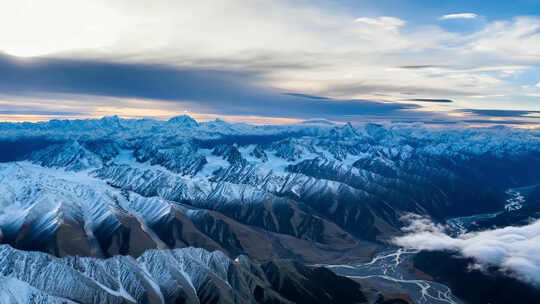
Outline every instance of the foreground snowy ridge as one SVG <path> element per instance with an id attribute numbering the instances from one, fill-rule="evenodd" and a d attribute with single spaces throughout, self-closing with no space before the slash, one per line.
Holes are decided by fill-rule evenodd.
<path id="1" fill-rule="evenodd" d="M 38 303 L 61 303 L 64 299 L 80 303 L 171 303 L 181 298 L 186 299 L 191 303 L 200 303 L 197 295 L 210 282 L 219 286 L 231 299 L 251 296 L 242 293 L 254 288 L 257 283 L 262 285 L 267 283 L 252 275 L 248 275 L 243 266 L 232 261 L 220 252 L 209 252 L 202 249 L 188 248 L 169 251 L 149 250 L 137 259 L 121 256 L 104 260 L 77 257 L 55 258 L 42 253 L 24 252 L 13 249 L 9 246 L 3 244 L 0 248 L 0 274 L 2 278 L 0 285 L 0 303 L 14 303 L 9 299 L 15 299 L 22 303 L 33 297 L 39 299 Z M 235 271 L 240 273 L 229 282 L 230 276 Z"/>
<path id="2" fill-rule="evenodd" d="M 0 245 L 0 303 L 10 304 L 15 303 L 184 303 L 188 304 L 211 303 L 273 303 L 278 304 L 307 303 L 364 303 L 366 299 L 359 284 L 334 274 L 327 269 L 308 267 L 290 261 L 281 261 L 258 264 L 251 262 L 246 256 L 239 256 L 233 261 L 220 251 L 210 252 L 200 248 L 187 248 L 171 250 L 148 250 L 137 259 L 127 256 L 117 256 L 107 259 L 72 257 L 56 258 L 44 253 L 21 251 L 12 248 L 8 245 Z"/>

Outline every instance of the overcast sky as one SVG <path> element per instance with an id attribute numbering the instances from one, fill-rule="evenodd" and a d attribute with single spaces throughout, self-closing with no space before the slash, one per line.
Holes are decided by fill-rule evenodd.
<path id="1" fill-rule="evenodd" d="M 4 0 L 0 5 L 0 120 L 40 120 L 54 118 L 97 117 L 116 114 L 126 117 L 152 117 L 164 119 L 172 115 L 188 113 L 202 120 L 219 117 L 237 121 L 280 123 L 313 118 L 325 118 L 338 121 L 384 120 L 497 122 L 527 125 L 540 121 L 540 6 L 536 0 L 492 1 L 466 1 L 390 0 L 368 1 L 339 0 L 325 1 L 200 0 L 196 1 L 84 0 Z"/>

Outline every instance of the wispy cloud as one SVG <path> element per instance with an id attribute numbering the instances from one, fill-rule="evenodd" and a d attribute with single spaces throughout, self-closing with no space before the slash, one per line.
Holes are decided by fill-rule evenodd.
<path id="1" fill-rule="evenodd" d="M 461 19 L 474 19 L 478 17 L 478 15 L 473 13 L 458 13 L 454 14 L 450 14 L 444 15 L 439 18 L 439 20 Z"/>
<path id="2" fill-rule="evenodd" d="M 404 101 L 409 101 L 424 102 L 441 103 L 452 103 L 453 101 L 449 99 L 440 99 L 422 98 L 416 98 L 414 99 L 407 99 Z"/>
<path id="3" fill-rule="evenodd" d="M 459 112 L 473 114 L 482 116 L 497 117 L 523 117 L 528 115 L 539 114 L 540 114 L 540 111 L 515 110 L 510 110 L 490 109 L 461 109 L 463 110 L 458 110 Z"/>
<path id="4" fill-rule="evenodd" d="M 540 286 L 540 219 L 528 225 L 520 227 L 510 227 L 463 234 L 456 237 L 452 237 L 445 233 L 445 227 L 434 223 L 417 215 L 410 214 L 403 219 L 409 222 L 409 226 L 405 229 L 406 235 L 393 239 L 396 244 L 403 247 L 434 251 L 448 250 L 458 252 L 465 257 L 474 258 L 478 263 L 486 265 L 495 265 L 500 267 L 504 270 L 510 270 L 520 279 Z"/>
<path id="5" fill-rule="evenodd" d="M 386 16 L 383 16 L 375 18 L 362 17 L 355 19 L 356 24 L 357 23 L 361 23 L 369 25 L 372 25 L 380 27 L 387 29 L 395 29 L 399 27 L 403 26 L 407 23 L 406 22 L 398 18 Z"/>
<path id="6" fill-rule="evenodd" d="M 490 23 L 484 28 L 470 37 L 470 42 L 468 47 L 470 51 L 491 56 L 496 56 L 499 60 L 519 62 L 531 62 L 538 63 L 540 60 L 540 18 L 536 17 L 517 17 L 512 20 L 497 21 Z"/>

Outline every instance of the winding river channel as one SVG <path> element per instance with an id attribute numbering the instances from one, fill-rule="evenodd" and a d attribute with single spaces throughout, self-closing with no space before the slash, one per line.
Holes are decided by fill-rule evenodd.
<path id="1" fill-rule="evenodd" d="M 417 251 L 398 248 L 391 248 L 382 252 L 369 262 L 355 265 L 325 265 L 338 274 L 346 276 L 357 280 L 361 282 L 366 281 L 366 285 L 373 286 L 384 293 L 391 294 L 393 293 L 408 294 L 415 303 L 445 303 L 450 304 L 463 303 L 455 297 L 447 286 L 433 281 L 418 279 L 411 275 L 405 266 Z"/>
<path id="2" fill-rule="evenodd" d="M 418 251 L 414 250 L 408 250 L 396 247 L 391 247 L 375 256 L 370 262 L 353 265 L 323 265 L 338 274 L 346 276 L 359 281 L 360 283 L 364 282 L 366 286 L 372 286 L 379 290 L 385 294 L 408 294 L 414 303 L 440 303 L 455 304 L 463 302 L 453 295 L 449 287 L 443 284 L 428 280 L 420 279 L 408 270 L 412 264 L 412 259 Z M 526 201 L 522 193 L 528 187 L 510 189 L 505 193 L 508 195 L 505 207 L 503 211 L 449 219 L 446 223 L 450 230 L 450 234 L 457 235 L 468 232 L 468 226 L 473 222 L 479 219 L 494 217 L 503 212 L 510 212 L 514 210 L 519 210 Z"/>

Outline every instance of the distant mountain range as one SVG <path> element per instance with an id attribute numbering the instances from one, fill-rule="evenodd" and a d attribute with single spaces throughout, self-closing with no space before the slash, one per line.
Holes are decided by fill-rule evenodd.
<path id="1" fill-rule="evenodd" d="M 92 120 L 56 120 L 40 123 L 0 123 L 0 241 L 0 275 L 7 278 L 0 283 L 0 295 L 8 294 L 15 299 L 31 295 L 41 303 L 68 300 L 81 303 L 122 303 L 137 302 L 160 303 L 356 303 L 382 301 L 378 293 L 322 268 L 309 267 L 304 264 L 344 263 L 367 261 L 393 237 L 401 234 L 401 217 L 407 213 L 420 214 L 441 222 L 448 218 L 504 210 L 506 189 L 537 184 L 540 179 L 540 131 L 501 127 L 479 128 L 426 127 L 420 124 L 360 125 L 336 125 L 326 121 L 280 126 L 257 126 L 227 123 L 221 120 L 199 123 L 188 116 L 178 116 L 167 121 L 122 119 L 114 117 Z M 341 289 L 348 285 L 346 298 Z M 52 276 L 63 279 L 48 281 Z"/>

